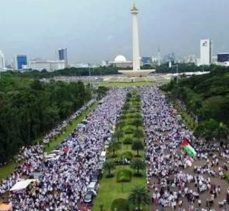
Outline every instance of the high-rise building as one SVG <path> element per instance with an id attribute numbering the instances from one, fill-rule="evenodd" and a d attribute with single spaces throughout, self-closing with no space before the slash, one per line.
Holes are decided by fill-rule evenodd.
<path id="1" fill-rule="evenodd" d="M 217 55 L 217 62 L 221 63 L 228 62 L 229 62 L 229 53 L 220 53 L 218 54 Z"/>
<path id="2" fill-rule="evenodd" d="M 204 39 L 200 41 L 200 65 L 209 65 L 211 64 L 212 54 L 212 44 L 210 39 Z"/>
<path id="3" fill-rule="evenodd" d="M 25 69 L 28 64 L 27 60 L 27 56 L 25 55 L 17 55 L 16 58 L 16 68 L 17 70 L 21 70 Z"/>
<path id="4" fill-rule="evenodd" d="M 58 52 L 58 58 L 60 61 L 64 61 L 65 63 L 65 67 L 69 66 L 68 65 L 67 49 L 68 48 L 61 48 L 63 49 L 59 49 Z"/>
<path id="5" fill-rule="evenodd" d="M 141 60 L 141 62 L 143 66 L 148 65 L 152 65 L 152 58 L 150 57 L 142 57 Z"/>
<path id="6" fill-rule="evenodd" d="M 2 52 L 1 50 L 0 52 L 0 71 L 4 69 L 5 69 L 5 58 L 3 53 Z"/>

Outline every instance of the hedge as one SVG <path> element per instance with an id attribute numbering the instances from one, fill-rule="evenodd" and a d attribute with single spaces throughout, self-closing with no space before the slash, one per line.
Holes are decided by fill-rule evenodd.
<path id="1" fill-rule="evenodd" d="M 117 182 L 130 182 L 132 178 L 132 174 L 131 170 L 126 169 L 122 169 L 118 171 L 117 174 Z"/>

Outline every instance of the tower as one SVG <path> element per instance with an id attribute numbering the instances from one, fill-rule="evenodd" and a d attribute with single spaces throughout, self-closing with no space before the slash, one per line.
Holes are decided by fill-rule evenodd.
<path id="1" fill-rule="evenodd" d="M 27 56 L 25 55 L 17 55 L 16 58 L 16 69 L 18 70 L 22 70 L 26 67 L 28 63 L 27 62 Z"/>
<path id="2" fill-rule="evenodd" d="M 209 65 L 211 64 L 212 48 L 212 43 L 210 39 L 204 39 L 200 41 L 200 65 Z"/>
<path id="3" fill-rule="evenodd" d="M 138 22 L 137 16 L 138 14 L 138 10 L 135 5 L 134 3 L 133 6 L 131 10 L 132 18 L 132 34 L 133 50 L 133 71 L 137 71 L 140 70 L 140 60 L 139 39 Z"/>
<path id="4" fill-rule="evenodd" d="M 0 71 L 4 69 L 5 67 L 5 59 L 4 55 L 0 49 Z"/>
<path id="5" fill-rule="evenodd" d="M 59 49 L 58 52 L 58 58 L 60 61 L 64 61 L 65 63 L 65 69 L 68 65 L 68 61 L 67 48 L 61 48 L 63 49 Z"/>

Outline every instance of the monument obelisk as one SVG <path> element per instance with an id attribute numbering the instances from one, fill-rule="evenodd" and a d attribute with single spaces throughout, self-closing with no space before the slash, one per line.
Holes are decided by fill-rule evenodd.
<path id="1" fill-rule="evenodd" d="M 140 60 L 139 39 L 138 22 L 137 16 L 138 14 L 138 10 L 133 2 L 133 6 L 131 10 L 132 18 L 132 34 L 133 50 L 133 71 L 137 71 L 140 70 Z"/>
<path id="2" fill-rule="evenodd" d="M 128 77 L 139 77 L 146 76 L 155 71 L 154 69 L 148 69 L 144 70 L 140 69 L 140 53 L 139 40 L 138 21 L 137 14 L 138 16 L 138 10 L 133 2 L 133 5 L 131 9 L 132 21 L 132 36 L 133 54 L 133 70 L 119 70 L 119 73 L 121 73 Z"/>

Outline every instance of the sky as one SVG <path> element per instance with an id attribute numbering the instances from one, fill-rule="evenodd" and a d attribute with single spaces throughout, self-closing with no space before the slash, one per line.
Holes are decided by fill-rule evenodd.
<path id="1" fill-rule="evenodd" d="M 59 48 L 68 48 L 68 56 L 71 63 L 89 62 L 98 63 L 104 60 L 113 60 L 116 55 L 121 54 L 131 60 L 132 50 L 131 21 L 130 8 L 132 4 L 132 0 L 0 0 L 0 48 L 8 60 L 18 54 L 26 54 L 30 58 L 38 58 L 53 59 L 57 58 L 56 51 Z M 139 26 L 140 46 L 141 56 L 151 56 L 156 55 L 159 47 L 162 55 L 173 52 L 179 56 L 185 56 L 193 54 L 199 57 L 199 45 L 200 39 L 209 38 L 213 40 L 213 50 L 215 54 L 219 52 L 229 52 L 229 0 L 135 0 L 137 8 L 139 9 Z"/>

